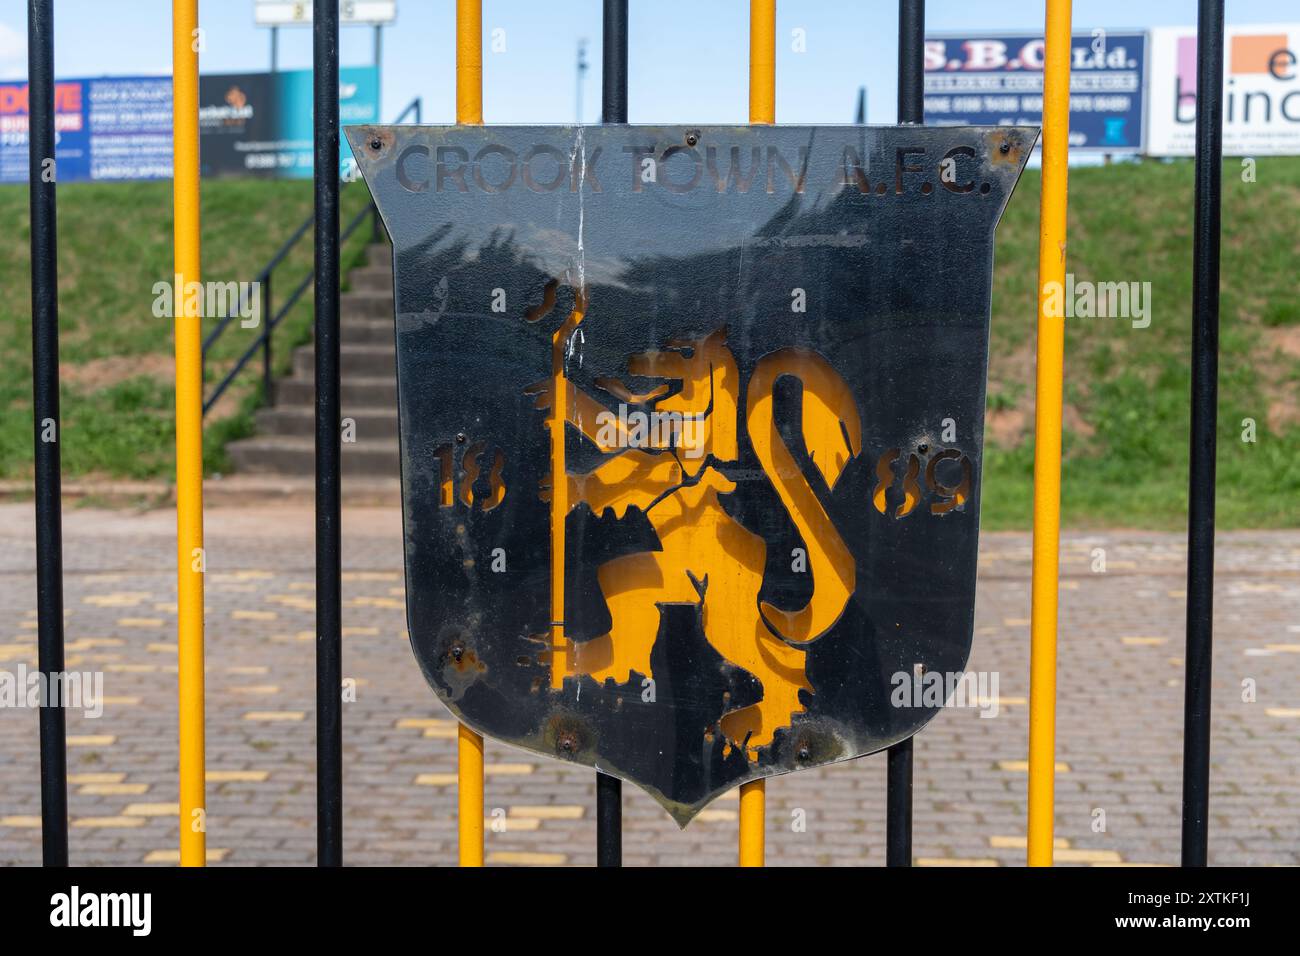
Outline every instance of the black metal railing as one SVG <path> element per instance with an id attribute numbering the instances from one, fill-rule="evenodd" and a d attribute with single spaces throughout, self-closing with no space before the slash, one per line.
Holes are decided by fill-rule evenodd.
<path id="1" fill-rule="evenodd" d="M 203 414 L 207 414 L 258 352 L 262 354 L 263 398 L 268 405 L 273 402 L 273 337 L 276 329 L 313 283 L 315 270 L 311 269 L 294 286 L 288 298 L 276 309 L 272 299 L 273 277 L 276 270 L 289 256 L 312 227 L 315 217 L 313 212 L 297 228 L 255 276 L 252 288 L 260 289 L 260 334 L 244 351 L 203 402 Z M 234 320 L 242 316 L 247 305 L 248 290 L 241 290 L 234 307 L 220 318 L 204 340 L 202 349 L 205 371 L 210 352 Z M 381 237 L 381 227 L 377 208 L 372 200 L 350 222 L 340 236 L 340 244 L 347 241 L 368 217 L 372 219 L 372 241 Z M 421 123 L 422 106 L 421 99 L 416 97 L 400 112 L 394 122 L 400 124 L 413 115 L 415 124 Z"/>

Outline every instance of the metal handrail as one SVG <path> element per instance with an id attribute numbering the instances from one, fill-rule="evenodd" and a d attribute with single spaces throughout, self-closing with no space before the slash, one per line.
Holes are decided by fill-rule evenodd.
<path id="1" fill-rule="evenodd" d="M 270 294 L 272 274 L 314 224 L 314 212 L 302 222 L 255 276 L 254 284 L 263 290 L 263 313 L 271 313 L 260 334 L 211 393 L 203 402 L 202 411 L 206 415 L 259 349 L 263 352 L 264 398 L 271 402 L 271 347 L 273 331 L 310 286 L 314 278 L 314 270 L 309 270 L 279 310 L 272 310 Z M 202 346 L 202 357 L 205 364 L 211 349 L 233 320 L 241 315 L 246 303 L 246 292 L 242 290 L 232 309 L 221 318 L 205 339 Z M 373 216 L 374 237 L 379 237 L 378 211 L 373 198 L 340 235 L 340 243 L 345 242 L 368 216 Z M 417 96 L 398 115 L 393 124 L 400 124 L 413 113 L 415 124 L 421 123 L 422 101 Z"/>

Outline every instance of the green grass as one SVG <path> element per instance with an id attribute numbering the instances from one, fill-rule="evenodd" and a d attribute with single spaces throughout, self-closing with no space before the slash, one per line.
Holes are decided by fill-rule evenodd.
<path id="1" fill-rule="evenodd" d="M 1134 329 L 1131 320 L 1069 317 L 1066 321 L 1066 400 L 1075 413 L 1066 424 L 1062 516 L 1068 526 L 1183 527 L 1187 504 L 1192 288 L 1191 284 L 1193 168 L 1190 161 L 1071 170 L 1067 268 L 1078 280 L 1151 282 L 1151 326 Z M 1300 524 L 1300 430 L 1297 412 L 1300 357 L 1280 351 L 1278 333 L 1300 326 L 1296 295 L 1300 243 L 1293 225 L 1300 213 L 1300 159 L 1259 159 L 1257 182 L 1242 183 L 1231 160 L 1224 165 L 1217 510 L 1219 527 L 1274 527 Z M 993 302 L 990 410 L 1005 406 L 1010 395 L 1026 413 L 1023 439 L 988 443 L 984 476 L 983 521 L 987 528 L 1021 528 L 1029 526 L 1033 481 L 1033 365 L 1039 176 L 1027 171 L 999 228 Z M 1255 420 L 1255 443 L 1242 442 L 1243 419 Z"/>
<path id="2" fill-rule="evenodd" d="M 1185 523 L 1190 375 L 1192 164 L 1181 160 L 1072 170 L 1067 268 L 1080 280 L 1151 282 L 1151 324 L 1138 329 L 1125 319 L 1075 318 L 1066 321 L 1066 402 L 1063 514 L 1067 526 L 1181 527 Z M 171 321 L 152 317 L 153 284 L 171 274 L 171 192 L 169 183 L 66 185 L 59 190 L 61 348 L 63 373 L 63 459 L 66 475 L 167 479 L 172 471 Z M 1218 513 L 1220 527 L 1274 527 L 1300 524 L 1300 357 L 1300 302 L 1295 295 L 1300 259 L 1300 159 L 1259 159 L 1255 183 L 1240 182 L 1234 162 L 1224 163 Z M 989 414 L 1014 426 L 989 432 L 983 486 L 983 523 L 990 528 L 1028 528 L 1032 487 L 1035 317 L 1039 178 L 1027 170 L 999 228 L 993 301 Z M 27 202 L 26 187 L 0 187 L 0 220 L 13 225 L 0 233 L 0 358 L 9 372 L 0 381 L 0 476 L 19 477 L 31 474 L 30 374 Z M 311 183 L 212 181 L 203 185 L 205 279 L 249 280 L 311 208 Z M 209 471 L 225 469 L 224 444 L 249 433 L 260 393 L 256 360 L 220 411 L 206 421 L 205 454 Z M 288 368 L 291 347 L 310 340 L 310 294 L 277 331 L 275 350 L 280 371 Z M 232 326 L 208 365 L 209 389 L 258 333 Z M 278 300 L 311 265 L 309 237 L 275 277 Z M 364 204 L 364 186 L 344 191 L 344 223 Z M 366 237 L 350 243 L 345 262 L 358 261 Z M 1243 419 L 1255 420 L 1255 442 L 1242 442 Z"/>
<path id="3" fill-rule="evenodd" d="M 172 188 L 170 182 L 70 184 L 59 187 L 58 206 L 62 464 L 68 478 L 170 479 L 174 471 L 172 320 L 154 316 L 155 282 L 172 282 Z M 202 183 L 203 279 L 218 281 L 250 281 L 312 209 L 312 182 L 213 180 Z M 0 378 L 0 477 L 17 478 L 32 474 L 29 242 L 28 196 L 26 186 L 0 186 L 0 267 L 0 361 L 8 373 Z M 205 422 L 205 465 L 210 472 L 226 469 L 225 443 L 252 432 L 252 414 L 260 400 L 260 356 L 256 356 Z M 272 350 L 278 373 L 288 371 L 293 347 L 310 341 L 311 288 L 276 328 Z M 235 320 L 218 341 L 205 365 L 205 396 L 258 337 L 262 329 L 243 329 Z M 272 277 L 276 308 L 312 267 L 312 243 L 310 231 Z M 344 225 L 366 204 L 365 186 L 359 183 L 342 191 Z M 361 226 L 345 248 L 344 266 L 359 261 L 370 232 L 368 224 Z M 205 337 L 216 320 L 203 318 Z"/>

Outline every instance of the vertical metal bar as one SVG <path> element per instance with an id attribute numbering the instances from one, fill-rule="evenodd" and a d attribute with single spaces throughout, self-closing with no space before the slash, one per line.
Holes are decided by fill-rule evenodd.
<path id="1" fill-rule="evenodd" d="M 608 124 L 626 124 L 628 116 L 628 0 L 603 0 L 602 56 L 602 122 Z M 622 832 L 621 779 L 598 772 L 596 792 L 597 812 L 597 867 L 618 867 L 622 865 Z"/>
<path id="2" fill-rule="evenodd" d="M 886 865 L 890 867 L 910 867 L 912 862 L 913 774 L 913 740 L 909 738 L 889 748 L 887 752 Z"/>
<path id="3" fill-rule="evenodd" d="M 458 804 L 459 864 L 464 867 L 478 867 L 484 865 L 484 799 L 483 738 L 462 723 L 458 732 Z M 456 0 L 456 103 L 458 124 L 481 125 L 483 121 L 482 108 L 482 15 L 481 0 Z"/>
<path id="4" fill-rule="evenodd" d="M 622 788 L 620 779 L 597 771 L 596 777 L 597 807 L 597 867 L 622 867 Z"/>
<path id="5" fill-rule="evenodd" d="M 904 867 L 912 865 L 912 837 L 914 748 L 913 739 L 909 738 L 890 747 L 887 754 L 886 810 L 886 866 Z M 924 117 L 923 100 L 924 0 L 899 0 L 897 120 L 899 124 L 922 124 Z"/>
<path id="6" fill-rule="evenodd" d="M 263 375 L 264 401 L 268 406 L 274 404 L 273 381 L 273 362 L 272 347 L 274 311 L 272 303 L 272 275 L 268 273 L 263 284 L 261 299 L 261 318 L 263 325 Z"/>
<path id="7" fill-rule="evenodd" d="M 195 296 L 185 294 L 200 281 L 201 253 L 200 180 L 198 111 L 199 43 L 198 0 L 173 0 L 174 279 L 176 283 L 174 306 L 178 613 L 178 677 L 180 860 L 182 866 L 202 866 L 206 864 L 204 682 L 204 557 L 202 468 L 202 361 L 201 321 Z"/>
<path id="8" fill-rule="evenodd" d="M 604 0 L 603 10 L 602 53 L 602 123 L 623 124 L 628 122 L 628 0 Z"/>
<path id="9" fill-rule="evenodd" d="M 924 0 L 899 0 L 898 59 L 897 71 L 898 75 L 898 123 L 903 124 L 919 124 L 923 122 L 924 62 Z"/>
<path id="10" fill-rule="evenodd" d="M 341 563 L 341 483 L 339 307 L 339 4 L 331 2 L 315 4 L 313 26 L 315 245 L 315 390 L 317 653 L 316 657 L 318 865 L 341 866 L 342 862 Z"/>
<path id="11" fill-rule="evenodd" d="M 1193 320 L 1185 688 L 1182 835 L 1181 859 L 1183 866 L 1207 866 L 1211 718 L 1212 608 L 1213 601 L 1220 253 L 1220 215 L 1224 22 L 1224 0 L 1199 0 L 1197 50 L 1195 196 L 1193 272 Z"/>
<path id="12" fill-rule="evenodd" d="M 750 15 L 749 122 L 753 124 L 775 124 L 775 52 L 776 0 L 750 0 Z M 759 867 L 764 865 L 765 849 L 765 780 L 761 779 L 741 784 L 739 818 L 739 866 L 744 867 Z"/>
<path id="13" fill-rule="evenodd" d="M 53 26 L 52 0 L 28 0 L 29 166 L 35 488 L 37 579 L 38 667 L 48 687 L 58 686 L 50 678 L 64 669 L 61 502 L 58 322 Z M 61 700 L 43 699 L 39 714 L 41 804 L 42 808 L 42 858 L 45 866 L 68 865 L 65 713 Z"/>
<path id="14" fill-rule="evenodd" d="M 1048 0 L 1046 11 L 1040 219 L 1033 525 L 1027 862 L 1031 866 L 1053 865 L 1056 668 L 1059 583 L 1059 539 L 1064 341 L 1064 317 L 1049 314 L 1050 291 L 1063 285 L 1065 278 L 1071 28 L 1071 0 Z"/>
<path id="15" fill-rule="evenodd" d="M 274 73 L 278 71 L 278 27 L 270 26 L 270 72 Z"/>

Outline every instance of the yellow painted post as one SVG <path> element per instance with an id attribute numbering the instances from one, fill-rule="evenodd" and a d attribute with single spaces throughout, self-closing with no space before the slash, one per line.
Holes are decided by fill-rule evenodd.
<path id="1" fill-rule="evenodd" d="M 482 100 L 482 0 L 457 0 L 456 13 L 456 98 L 457 120 L 458 124 L 479 125 L 483 124 Z"/>
<path id="2" fill-rule="evenodd" d="M 459 862 L 461 866 L 482 866 L 484 861 L 484 792 L 483 737 L 461 723 L 458 734 L 458 798 Z M 481 125 L 483 121 L 482 104 L 482 13 L 481 0 L 456 0 L 456 96 L 457 124 Z"/>
<path id="3" fill-rule="evenodd" d="M 1048 315 L 1050 291 L 1065 287 L 1069 93 L 1069 63 L 1071 44 L 1071 0 L 1047 0 L 1046 16 L 1040 225 L 1034 489 L 1027 862 L 1031 866 L 1053 865 L 1056 670 L 1064 339 L 1064 315 Z"/>
<path id="4" fill-rule="evenodd" d="M 750 0 L 750 19 L 749 120 L 751 124 L 775 124 L 775 36 L 776 0 Z M 744 867 L 760 867 L 764 865 L 765 847 L 765 779 L 742 784 L 740 789 L 739 830 L 739 866 Z"/>
<path id="5" fill-rule="evenodd" d="M 198 96 L 198 0 L 173 0 L 174 302 L 176 473 L 178 584 L 178 666 L 180 861 L 182 866 L 204 866 L 206 861 L 204 701 L 204 574 L 202 487 L 202 365 L 199 296 L 185 294 L 200 281 L 200 210 Z"/>
<path id="6" fill-rule="evenodd" d="M 775 124 L 775 36 L 776 0 L 751 0 L 750 11 L 750 65 L 749 88 L 749 123 L 754 124 Z"/>
<path id="7" fill-rule="evenodd" d="M 458 812 L 459 834 L 459 865 L 465 867 L 482 867 L 484 862 L 484 802 L 483 737 L 461 723 L 458 734 Z"/>

